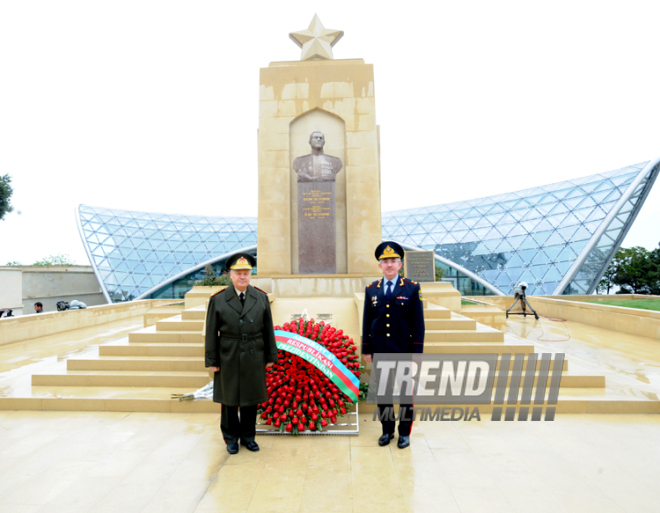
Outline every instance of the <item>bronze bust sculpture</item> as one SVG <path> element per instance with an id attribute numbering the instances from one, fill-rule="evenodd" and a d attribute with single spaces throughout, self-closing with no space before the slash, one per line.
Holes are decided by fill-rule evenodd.
<path id="1" fill-rule="evenodd" d="M 298 176 L 297 182 L 334 182 L 337 174 L 341 169 L 343 165 L 341 159 L 336 157 L 324 154 L 323 147 L 325 143 L 325 139 L 323 133 L 316 131 L 310 135 L 309 143 L 312 149 L 312 153 L 307 155 L 301 156 L 294 159 L 293 167 Z"/>

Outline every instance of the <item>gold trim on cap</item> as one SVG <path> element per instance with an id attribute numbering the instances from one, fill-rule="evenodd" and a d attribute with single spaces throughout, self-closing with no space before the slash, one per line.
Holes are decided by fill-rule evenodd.
<path id="1" fill-rule="evenodd" d="M 379 258 L 380 261 L 380 259 L 389 258 L 403 258 L 399 254 L 388 245 L 387 245 L 383 252 Z"/>
<path id="2" fill-rule="evenodd" d="M 243 257 L 240 257 L 236 262 L 235 264 L 230 267 L 230 269 L 238 270 L 239 269 L 247 269 L 251 270 L 252 268 L 247 259 Z"/>

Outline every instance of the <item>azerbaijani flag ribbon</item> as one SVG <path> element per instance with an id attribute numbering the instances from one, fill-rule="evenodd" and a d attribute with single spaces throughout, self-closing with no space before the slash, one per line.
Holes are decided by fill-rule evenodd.
<path id="1" fill-rule="evenodd" d="M 359 391 L 359 381 L 334 354 L 321 345 L 312 340 L 294 333 L 282 330 L 275 330 L 275 337 L 277 348 L 284 351 L 291 353 L 304 359 L 316 367 L 354 402 L 357 402 Z"/>

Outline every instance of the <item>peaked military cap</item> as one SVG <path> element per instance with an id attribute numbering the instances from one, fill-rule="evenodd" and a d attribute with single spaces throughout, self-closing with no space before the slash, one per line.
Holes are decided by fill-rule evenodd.
<path id="1" fill-rule="evenodd" d="M 385 241 L 376 247 L 375 256 L 378 261 L 385 258 L 404 258 L 404 252 L 401 246 L 397 243 L 393 241 Z"/>
<path id="2" fill-rule="evenodd" d="M 226 265 L 227 271 L 232 269 L 237 270 L 243 269 L 250 270 L 256 266 L 256 260 L 253 256 L 248 253 L 236 253 L 227 260 Z"/>

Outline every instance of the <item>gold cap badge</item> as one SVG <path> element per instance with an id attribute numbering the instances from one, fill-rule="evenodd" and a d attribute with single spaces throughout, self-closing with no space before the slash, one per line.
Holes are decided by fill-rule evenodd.
<path id="1" fill-rule="evenodd" d="M 230 269 L 252 269 L 252 267 L 246 258 L 242 257 L 240 257 L 236 262 L 235 264 L 230 267 Z"/>
<path id="2" fill-rule="evenodd" d="M 399 254 L 388 245 L 387 245 L 383 252 L 379 258 L 379 259 L 390 258 L 403 258 Z"/>

